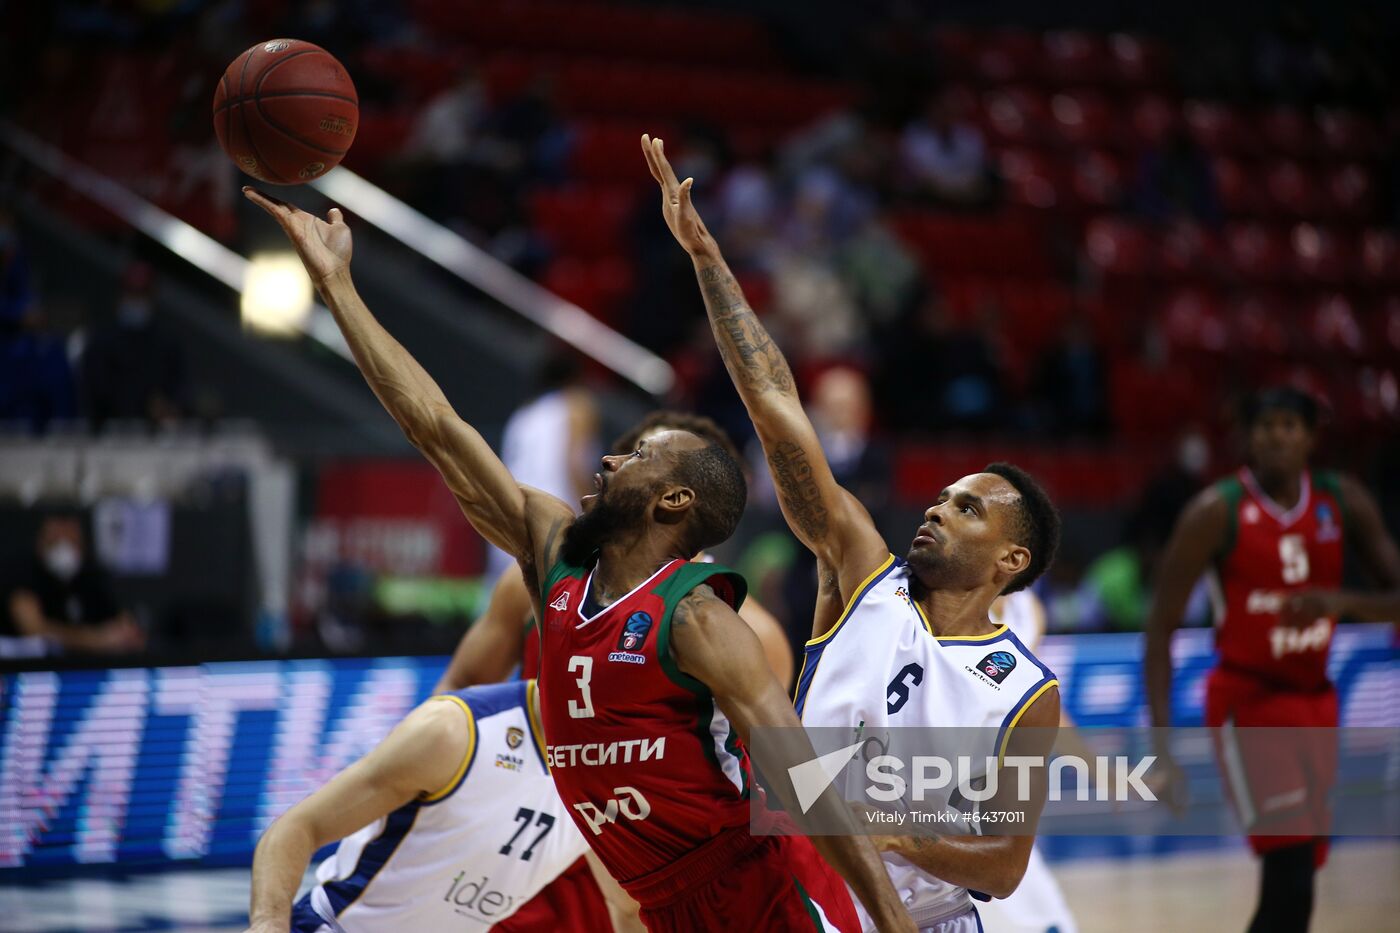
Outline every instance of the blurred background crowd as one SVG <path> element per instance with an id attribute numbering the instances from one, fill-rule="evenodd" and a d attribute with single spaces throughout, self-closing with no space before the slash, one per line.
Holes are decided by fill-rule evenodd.
<path id="1" fill-rule="evenodd" d="M 1300 2 L 1259 9 L 1032 4 L 861 3 L 408 0 L 59 0 L 44 4 L 0 2 L 0 117 L 241 254 L 277 248 L 275 233 L 236 196 L 242 179 L 219 149 L 209 123 L 213 88 L 228 61 L 257 40 L 284 34 L 321 44 L 347 64 L 359 91 L 363 117 L 347 167 L 666 360 L 676 377 L 665 397 L 650 400 L 354 216 L 362 291 L 389 326 L 442 382 L 461 412 L 519 463 L 548 470 L 568 495 L 629 422 L 657 405 L 711 415 L 751 451 L 751 429 L 712 345 L 691 266 L 664 229 L 636 142 L 642 131 L 661 136 L 756 308 L 791 359 L 835 470 L 901 543 L 942 484 L 995 458 L 1017 461 L 1042 477 L 1066 513 L 1066 547 L 1043 587 L 1052 631 L 1138 630 L 1143 622 L 1158 553 L 1188 497 L 1240 461 L 1231 412 L 1248 390 L 1286 380 L 1317 394 L 1327 411 L 1317 461 L 1358 474 L 1400 529 L 1400 125 L 1394 10 Z M 233 654 L 249 651 L 442 651 L 480 609 L 494 565 L 426 466 L 415 460 L 347 363 L 310 339 L 270 340 L 240 331 L 236 295 L 144 237 L 65 173 L 20 156 L 7 129 L 0 157 L 0 536 L 6 653 Z M 726 552 L 800 640 L 810 617 L 812 566 L 783 527 L 761 462 L 755 461 L 751 515 Z M 1203 593 L 1190 621 L 1207 624 Z"/>

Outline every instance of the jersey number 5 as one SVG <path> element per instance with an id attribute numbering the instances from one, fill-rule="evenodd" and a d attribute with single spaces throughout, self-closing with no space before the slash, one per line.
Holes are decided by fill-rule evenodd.
<path id="1" fill-rule="evenodd" d="M 1304 582 L 1308 579 L 1310 571 L 1309 559 L 1302 535 L 1290 534 L 1279 538 L 1279 550 L 1282 567 L 1282 579 L 1285 584 L 1295 584 Z"/>
<path id="2" fill-rule="evenodd" d="M 594 711 L 591 699 L 590 685 L 593 663 L 593 658 L 585 656 L 571 656 L 568 665 L 568 672 L 573 673 L 579 673 L 576 683 L 581 692 L 582 702 L 573 699 L 568 702 L 568 711 L 571 718 L 590 718 L 594 716 Z"/>

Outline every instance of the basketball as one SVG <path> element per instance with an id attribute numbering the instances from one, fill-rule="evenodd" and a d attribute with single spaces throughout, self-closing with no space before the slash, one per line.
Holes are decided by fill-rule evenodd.
<path id="1" fill-rule="evenodd" d="M 340 162 L 352 144 L 359 121 L 358 97 L 350 76 L 338 60 L 320 46 L 294 39 L 278 39 L 256 44 L 234 59 L 222 76 L 213 100 L 213 123 L 222 148 L 242 171 L 263 182 L 286 185 L 304 183 L 325 174 Z"/>

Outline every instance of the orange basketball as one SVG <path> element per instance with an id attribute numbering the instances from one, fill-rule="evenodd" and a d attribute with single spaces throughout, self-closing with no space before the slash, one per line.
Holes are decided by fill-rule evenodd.
<path id="1" fill-rule="evenodd" d="M 300 184 L 318 177 L 336 166 L 350 149 L 358 124 L 358 96 L 349 75 L 337 59 L 319 46 L 299 40 L 278 39 L 254 45 L 231 63 L 221 79 L 213 101 L 213 123 L 222 148 L 242 171 L 261 181 L 277 184 Z"/>

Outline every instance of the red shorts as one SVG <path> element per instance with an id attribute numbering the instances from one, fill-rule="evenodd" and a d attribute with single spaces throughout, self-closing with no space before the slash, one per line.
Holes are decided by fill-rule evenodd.
<path id="1" fill-rule="evenodd" d="M 1315 842 L 1315 864 L 1320 867 L 1326 860 L 1331 813 L 1328 797 L 1334 783 L 1338 760 L 1336 729 L 1339 719 L 1338 698 L 1332 685 L 1315 692 L 1286 692 L 1247 675 L 1216 667 L 1207 680 L 1205 712 L 1207 725 L 1216 730 L 1213 737 L 1225 789 L 1247 831 L 1251 849 L 1260 854 L 1311 841 Z"/>
<path id="2" fill-rule="evenodd" d="M 493 926 L 493 930 L 503 933 L 555 933 L 566 930 L 576 933 L 612 933 L 612 924 L 605 899 L 585 859 L 580 858 L 510 917 Z"/>
<path id="3" fill-rule="evenodd" d="M 820 857 L 810 840 L 801 836 L 751 836 L 746 826 L 728 830 L 678 865 L 684 871 L 667 871 L 667 877 L 634 881 L 626 887 L 642 906 L 640 916 L 650 933 L 699 933 L 718 930 L 782 933 L 786 931 L 859 933 L 861 927 L 848 891 L 839 874 Z"/>

